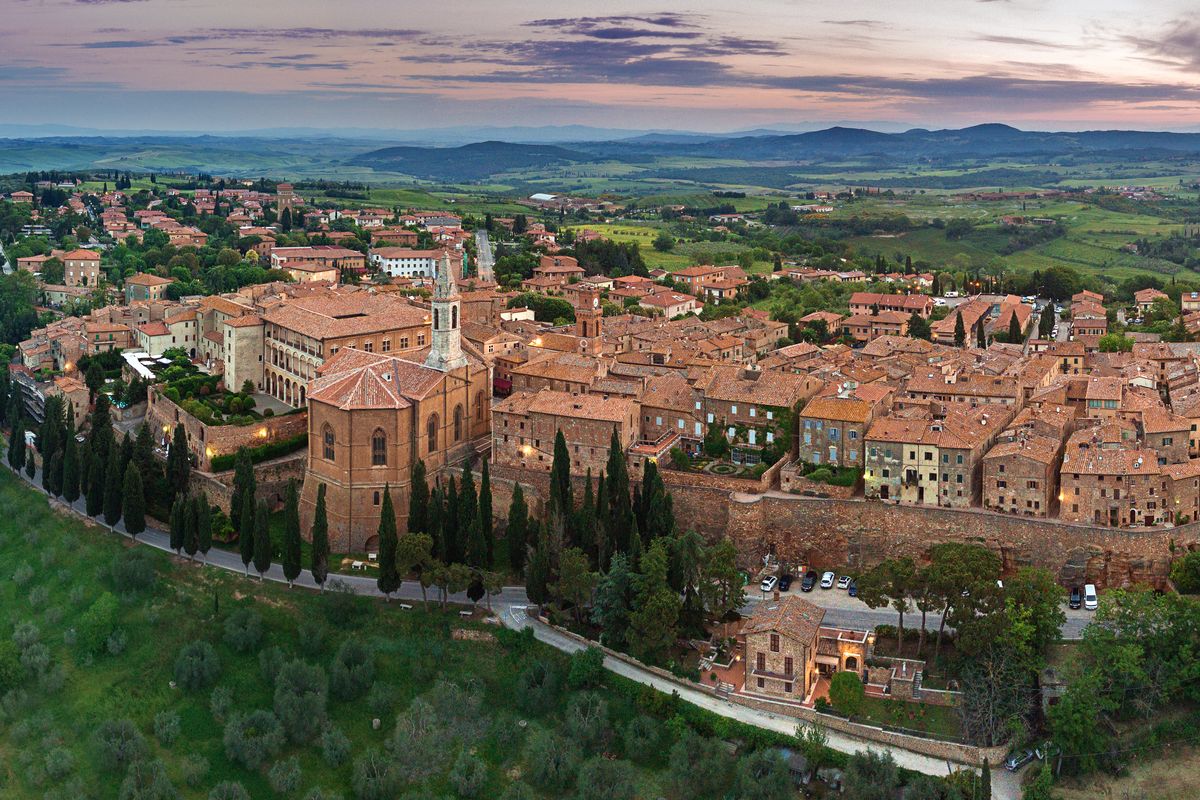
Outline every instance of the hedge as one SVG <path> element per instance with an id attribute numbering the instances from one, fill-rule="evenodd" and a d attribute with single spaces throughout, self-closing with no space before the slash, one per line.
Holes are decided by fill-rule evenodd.
<path id="1" fill-rule="evenodd" d="M 246 449 L 252 463 L 260 463 L 292 452 L 306 446 L 308 437 L 307 433 L 302 433 L 295 436 Z M 214 473 L 233 469 L 236 463 L 237 453 L 214 456 L 211 460 L 211 469 Z"/>

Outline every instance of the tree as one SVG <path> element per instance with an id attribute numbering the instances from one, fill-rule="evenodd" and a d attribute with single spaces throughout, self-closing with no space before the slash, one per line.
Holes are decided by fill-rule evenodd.
<path id="1" fill-rule="evenodd" d="M 667 579 L 669 557 L 667 540 L 657 539 L 641 559 L 642 574 L 639 588 L 638 605 L 630 616 L 630 645 L 635 655 L 644 660 L 652 662 L 659 660 L 674 641 L 681 605 L 679 595 L 670 588 Z"/>
<path id="2" fill-rule="evenodd" d="M 328 574 L 328 560 L 329 554 L 328 527 L 325 494 L 326 488 L 324 483 L 320 483 L 318 487 L 316 505 L 311 533 L 310 571 L 314 580 L 323 591 Z"/>
<path id="3" fill-rule="evenodd" d="M 397 569 L 396 557 L 397 549 L 397 535 L 396 520 L 389 487 L 385 485 L 381 509 L 381 515 L 378 528 L 379 550 L 379 573 L 376 586 L 389 602 L 391 594 L 398 590 L 401 584 L 401 579 Z"/>
<path id="4" fill-rule="evenodd" d="M 663 252 L 669 252 L 674 248 L 675 242 L 674 238 L 664 229 L 660 231 L 653 241 L 653 246 L 656 251 Z"/>
<path id="5" fill-rule="evenodd" d="M 836 710 L 850 717 L 854 716 L 860 711 L 865 695 L 864 687 L 857 673 L 850 671 L 839 671 L 832 676 L 829 688 L 829 699 Z"/>
<path id="6" fill-rule="evenodd" d="M 1024 339 L 1021 329 L 1019 321 L 1015 312 L 1010 314 L 1010 316 L 1007 338 L 1009 343 L 1021 343 Z"/>
<path id="7" fill-rule="evenodd" d="M 270 568 L 272 551 L 269 524 L 269 511 L 265 501 L 259 501 L 255 509 L 252 560 L 261 580 L 266 571 Z"/>
<path id="8" fill-rule="evenodd" d="M 8 450 L 8 460 L 13 469 L 19 471 L 25 464 L 26 452 L 24 418 L 18 415 L 16 423 L 12 426 Z"/>
<path id="9" fill-rule="evenodd" d="M 1038 329 L 1039 337 L 1045 339 L 1051 336 L 1056 320 L 1053 302 L 1048 302 L 1043 308 L 1039 317 Z"/>
<path id="10" fill-rule="evenodd" d="M 198 495 L 196 501 L 198 505 L 197 542 L 197 550 L 205 559 L 212 545 L 212 527 L 211 508 L 203 495 Z"/>
<path id="11" fill-rule="evenodd" d="M 63 460 L 61 495 L 68 504 L 73 504 L 80 496 L 80 477 L 79 447 L 72 432 L 70 432 L 65 442 Z"/>
<path id="12" fill-rule="evenodd" d="M 570 473 L 571 465 L 570 456 L 561 428 L 556 432 L 550 478 L 548 513 L 548 524 L 559 537 L 566 536 L 570 518 L 574 510 Z"/>
<path id="13" fill-rule="evenodd" d="M 409 513 L 407 520 L 407 532 L 412 533 L 426 533 L 428 528 L 429 498 L 429 489 L 426 474 L 426 468 L 423 461 L 417 460 L 412 469 L 410 483 Z"/>
<path id="14" fill-rule="evenodd" d="M 737 772 L 737 788 L 739 797 L 757 800 L 790 800 L 794 795 L 789 769 L 782 755 L 776 750 L 769 748 L 757 749 L 739 760 Z"/>
<path id="15" fill-rule="evenodd" d="M 956 311 L 955 316 L 954 339 L 955 346 L 962 348 L 964 346 L 966 335 L 963 321 L 962 314 Z"/>
<path id="16" fill-rule="evenodd" d="M 188 498 L 180 496 L 175 498 L 170 511 L 169 526 L 169 543 L 172 550 L 178 554 L 182 548 L 185 534 L 185 506 Z"/>
<path id="17" fill-rule="evenodd" d="M 254 560 L 255 547 L 256 509 L 254 491 L 244 491 L 241 498 L 242 506 L 239 521 L 239 545 L 240 555 L 247 575 L 250 563 Z"/>
<path id="18" fill-rule="evenodd" d="M 396 559 L 397 569 L 405 573 L 415 572 L 420 576 L 429 568 L 433 560 L 432 554 L 433 544 L 431 537 L 425 533 L 409 533 L 399 538 L 396 550 Z M 423 598 L 425 589 L 422 584 Z"/>
<path id="19" fill-rule="evenodd" d="M 1098 345 L 1100 352 L 1109 353 L 1128 352 L 1132 351 L 1134 342 L 1133 339 L 1118 333 L 1110 333 L 1100 337 Z"/>
<path id="20" fill-rule="evenodd" d="M 547 546 L 544 541 L 544 534 L 539 530 L 534 535 L 525 572 L 527 597 L 536 605 L 543 605 L 549 598 L 549 584 L 551 568 Z"/>
<path id="21" fill-rule="evenodd" d="M 613 648 L 623 650 L 628 647 L 629 620 L 635 596 L 635 575 L 630 567 L 627 555 L 623 553 L 617 553 L 612 558 L 608 572 L 599 580 L 592 609 L 592 621 L 601 628 L 601 641 L 606 645 Z"/>
<path id="22" fill-rule="evenodd" d="M 493 510 L 493 502 L 488 459 L 484 459 L 481 468 L 482 472 L 479 493 L 478 513 L 480 534 L 486 550 L 486 565 L 489 569 L 493 567 L 495 562 L 495 536 Z"/>
<path id="23" fill-rule="evenodd" d="M 287 485 L 285 500 L 282 563 L 284 575 L 290 587 L 301 572 L 301 540 L 297 490 L 294 478 Z"/>
<path id="24" fill-rule="evenodd" d="M 891 754 L 885 751 L 881 753 L 868 749 L 855 752 L 848 759 L 844 773 L 843 790 L 847 800 L 893 800 L 900 785 L 900 779 L 897 767 Z"/>
<path id="25" fill-rule="evenodd" d="M 590 600 L 596 585 L 597 575 L 590 571 L 590 559 L 580 548 L 573 547 L 564 550 L 560 557 L 558 571 L 558 580 L 554 587 L 554 593 L 560 600 L 570 604 L 576 620 L 582 622 L 584 609 Z"/>
<path id="26" fill-rule="evenodd" d="M 703 578 L 699 584 L 701 602 L 713 620 L 721 620 L 742 607 L 745 602 L 743 584 L 737 564 L 737 551 L 732 541 L 723 537 L 720 541 L 704 549 Z"/>
<path id="27" fill-rule="evenodd" d="M 975 327 L 976 337 L 976 346 L 980 349 L 985 349 L 988 343 L 988 339 L 984 324 L 981 320 Z"/>
<path id="28" fill-rule="evenodd" d="M 914 311 L 910 317 L 908 324 L 908 335 L 912 338 L 926 340 L 930 340 L 932 335 L 930 322 Z"/>
<path id="29" fill-rule="evenodd" d="M 230 504 L 229 519 L 235 531 L 242 532 L 241 515 L 245 493 L 255 494 L 255 479 L 251 462 L 245 448 L 239 448 L 235 457 L 235 472 Z"/>
<path id="30" fill-rule="evenodd" d="M 608 517 L 604 532 L 607 543 L 612 552 L 625 552 L 629 546 L 629 534 L 633 519 L 628 470 L 625 454 L 614 426 L 610 440 L 610 446 L 605 473 L 606 479 Z M 607 559 L 601 558 L 600 565 L 602 569 L 607 567 Z"/>
<path id="31" fill-rule="evenodd" d="M 167 477 L 174 495 L 186 493 L 190 474 L 190 458 L 188 450 L 186 432 L 182 424 L 176 424 L 172 442 L 168 450 Z"/>
<path id="32" fill-rule="evenodd" d="M 1053 774 L 1049 760 L 1042 762 L 1033 781 L 1026 785 L 1023 795 L 1021 800 L 1054 800 L 1053 789 Z M 990 791 L 983 800 L 990 800 Z"/>
<path id="33" fill-rule="evenodd" d="M 132 461 L 126 468 L 123 484 L 123 493 L 125 528 L 130 535 L 135 537 L 146 529 L 145 516 L 145 500 L 140 472 Z"/>
<path id="34" fill-rule="evenodd" d="M 318 736 L 325 724 L 328 683 L 324 671 L 320 666 L 310 665 L 298 658 L 283 665 L 275 677 L 274 711 L 289 739 L 297 743 L 309 742 Z"/>
<path id="35" fill-rule="evenodd" d="M 106 459 L 101 453 L 97 452 L 90 456 L 88 490 L 86 497 L 86 513 L 92 517 L 97 517 L 102 514 L 104 506 L 105 488 L 105 477 Z"/>
<path id="36" fill-rule="evenodd" d="M 187 512 L 188 521 L 185 530 L 183 549 L 190 559 L 194 560 L 195 554 L 199 550 L 200 530 L 203 515 L 207 508 L 207 503 L 201 495 L 196 495 L 191 498 Z M 127 513 L 127 527 L 128 525 L 128 511 Z"/>
<path id="37" fill-rule="evenodd" d="M 120 459 L 119 450 L 113 446 L 111 449 L 105 476 L 103 510 L 105 523 L 110 526 L 115 525 L 122 517 L 122 500 L 123 478 L 119 465 Z"/>
<path id="38" fill-rule="evenodd" d="M 528 545 L 528 510 L 524 497 L 523 491 L 519 483 L 515 483 L 508 512 L 508 518 L 505 533 L 510 568 L 515 574 L 520 575 L 524 572 L 525 561 Z"/>

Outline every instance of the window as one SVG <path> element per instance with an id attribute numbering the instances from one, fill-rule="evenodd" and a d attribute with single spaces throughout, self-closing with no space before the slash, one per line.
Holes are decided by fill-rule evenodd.
<path id="1" fill-rule="evenodd" d="M 400 344 L 400 349 L 407 349 L 409 346 L 409 338 L 406 336 L 401 336 L 399 344 Z"/>
<path id="2" fill-rule="evenodd" d="M 763 678 L 758 676 L 757 681 L 757 688 L 761 688 L 760 689 L 764 688 L 765 683 Z"/>
<path id="3" fill-rule="evenodd" d="M 416 340 L 418 347 L 423 347 L 426 342 L 426 337 L 424 333 L 419 333 Z"/>
<path id="4" fill-rule="evenodd" d="M 778 634 L 772 633 L 770 636 L 770 651 L 776 653 L 780 651 L 780 639 Z"/>
<path id="5" fill-rule="evenodd" d="M 456 442 L 461 440 L 463 436 L 463 409 L 461 404 L 455 407 L 453 421 L 453 438 Z"/>
<path id="6" fill-rule="evenodd" d="M 390 338 L 386 338 L 382 340 L 381 352 L 386 353 L 391 351 L 391 342 Z"/>
<path id="7" fill-rule="evenodd" d="M 787 693 L 792 693 L 793 689 L 793 685 L 792 682 L 784 682 L 784 691 Z"/>
<path id="8" fill-rule="evenodd" d="M 752 419 L 756 417 L 756 408 L 752 406 L 749 410 L 749 415 Z"/>
<path id="9" fill-rule="evenodd" d="M 335 461 L 335 452 L 334 443 L 335 441 L 333 429 L 327 423 L 323 429 L 323 456 L 326 460 Z"/>
<path id="10" fill-rule="evenodd" d="M 765 671 L 765 653 L 759 651 L 756 656 L 756 669 L 760 671 Z"/>
<path id="11" fill-rule="evenodd" d="M 372 436 L 371 443 L 371 462 L 373 466 L 385 466 L 387 462 L 386 445 L 387 447 L 386 434 L 380 429 L 376 429 Z"/>
<path id="12" fill-rule="evenodd" d="M 738 413 L 737 409 L 737 405 L 732 405 L 731 408 L 731 413 L 735 415 Z"/>
<path id="13" fill-rule="evenodd" d="M 793 657 L 785 657 L 784 668 L 784 673 L 789 676 L 793 674 Z"/>
<path id="14" fill-rule="evenodd" d="M 379 491 L 374 491 L 373 496 L 373 505 L 378 506 L 380 505 L 381 500 Z"/>
<path id="15" fill-rule="evenodd" d="M 433 454 L 438 448 L 438 431 L 440 426 L 440 422 L 437 414 L 432 414 L 427 421 L 427 430 L 428 452 Z"/>
<path id="16" fill-rule="evenodd" d="M 964 463 L 963 460 L 963 455 L 960 454 L 956 456 L 956 463 L 960 465 Z"/>
<path id="17" fill-rule="evenodd" d="M 483 422 L 486 405 L 486 400 L 483 390 L 476 393 L 475 403 L 476 401 L 475 415 L 477 421 Z"/>
<path id="18" fill-rule="evenodd" d="M 368 353 L 372 353 L 374 349 L 374 345 L 373 341 L 369 340 L 363 343 L 364 351 Z"/>

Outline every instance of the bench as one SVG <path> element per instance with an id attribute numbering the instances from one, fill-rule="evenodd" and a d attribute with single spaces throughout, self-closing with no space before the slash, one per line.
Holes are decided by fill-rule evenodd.
<path id="1" fill-rule="evenodd" d="M 399 603 L 399 608 L 403 610 L 412 610 L 413 606 L 410 604 L 405 603 L 401 603 L 400 605 Z"/>

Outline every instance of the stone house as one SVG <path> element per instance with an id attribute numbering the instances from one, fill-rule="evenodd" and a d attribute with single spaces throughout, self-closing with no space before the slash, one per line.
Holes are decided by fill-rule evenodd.
<path id="1" fill-rule="evenodd" d="M 864 444 L 867 431 L 876 417 L 890 409 L 894 388 L 884 384 L 859 384 L 853 381 L 830 383 L 803 407 L 796 425 L 798 440 L 797 445 L 798 459 L 809 463 L 861 468 L 865 461 Z"/>
<path id="2" fill-rule="evenodd" d="M 551 469 L 557 432 L 563 433 L 571 459 L 571 471 L 581 475 L 589 469 L 596 475 L 605 468 L 614 428 L 623 451 L 634 445 L 638 435 L 638 403 L 631 399 L 588 394 L 575 394 L 547 389 L 535 392 L 516 392 L 492 406 L 492 457 L 495 464 L 544 471 Z"/>
<path id="3" fill-rule="evenodd" d="M 1060 482 L 1062 488 L 1060 517 L 1065 520 L 1110 527 L 1159 524 L 1167 513 L 1167 482 L 1163 477 L 1154 451 L 1142 448 L 1129 438 L 1126 431 L 1114 424 L 1077 431 L 1068 441 L 1062 461 Z"/>
<path id="4" fill-rule="evenodd" d="M 1029 516 L 1048 517 L 1057 505 L 1058 493 L 1059 458 L 1062 448 L 1062 440 L 1022 432 L 992 447 L 982 460 L 982 495 L 984 507 L 999 512 Z"/>
<path id="5" fill-rule="evenodd" d="M 807 696 L 818 680 L 817 653 L 818 636 L 825 610 L 793 595 L 758 604 L 739 632 L 745 643 L 745 688 L 748 692 L 801 701 Z"/>

